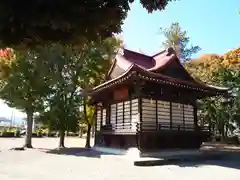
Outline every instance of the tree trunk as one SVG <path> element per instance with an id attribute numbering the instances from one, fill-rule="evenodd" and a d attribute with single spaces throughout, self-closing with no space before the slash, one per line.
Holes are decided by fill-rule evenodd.
<path id="1" fill-rule="evenodd" d="M 88 126 L 87 132 L 86 141 L 85 148 L 91 148 L 90 144 L 91 134 L 91 126 L 89 123 Z"/>
<path id="2" fill-rule="evenodd" d="M 27 110 L 27 127 L 26 131 L 25 142 L 24 147 L 28 148 L 32 148 L 32 130 L 33 126 L 32 128 L 33 124 L 33 111 L 31 110 Z"/>
<path id="3" fill-rule="evenodd" d="M 88 148 L 90 148 L 91 131 L 91 125 L 87 116 L 87 97 L 85 94 L 83 100 L 84 100 L 83 105 L 84 115 L 85 121 L 87 124 L 88 125 L 87 130 L 87 134 L 85 147 Z"/>
<path id="4" fill-rule="evenodd" d="M 92 126 L 92 136 L 90 137 L 94 138 L 95 136 L 95 128 L 96 127 Z"/>
<path id="5" fill-rule="evenodd" d="M 79 130 L 79 138 L 82 138 L 83 136 L 83 129 L 81 127 Z"/>
<path id="6" fill-rule="evenodd" d="M 65 148 L 64 142 L 65 138 L 65 131 L 63 130 L 59 130 L 59 138 L 60 136 L 59 142 L 59 146 L 57 147 L 61 148 Z"/>
<path id="7" fill-rule="evenodd" d="M 225 128 L 225 137 L 228 137 L 228 133 L 229 129 L 228 124 L 226 124 L 224 130 Z"/>

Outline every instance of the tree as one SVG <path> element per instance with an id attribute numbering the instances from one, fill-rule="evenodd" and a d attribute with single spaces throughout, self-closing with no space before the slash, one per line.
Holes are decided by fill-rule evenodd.
<path id="1" fill-rule="evenodd" d="M 47 72 L 43 61 L 37 61 L 35 53 L 31 52 L 15 52 L 13 56 L 16 58 L 1 58 L 0 67 L 1 71 L 0 84 L 0 98 L 2 99 L 10 106 L 21 110 L 27 114 L 27 126 L 26 137 L 24 146 L 28 148 L 32 148 L 32 144 L 31 140 L 32 134 L 33 114 L 38 111 L 41 107 L 43 103 L 43 98 L 48 91 L 49 87 L 47 76 Z"/>
<path id="2" fill-rule="evenodd" d="M 21 1 L 15 0 L 4 0 L 0 2 L 1 11 L 0 16 L 0 38 L 4 45 L 13 46 L 24 44 L 30 46 L 34 46 L 37 44 L 44 44 L 61 42 L 63 44 L 77 44 L 81 43 L 86 39 L 91 40 L 98 39 L 99 35 L 102 38 L 111 37 L 113 33 L 117 33 L 121 31 L 121 26 L 127 15 L 127 13 L 130 9 L 130 3 L 134 2 L 134 0 L 120 0 L 116 1 L 108 0 L 87 0 L 83 1 L 79 0 L 78 1 L 60 0 L 62 1 L 54 0 L 49 1 L 47 0 L 36 0 L 32 1 L 26 0 Z M 144 8 L 151 12 L 157 10 L 163 10 L 171 0 L 142 0 L 140 1 Z"/>
<path id="3" fill-rule="evenodd" d="M 79 78 L 81 70 L 87 55 L 87 48 L 85 47 L 81 48 L 81 51 L 78 49 L 70 45 L 62 45 L 58 43 L 56 44 L 50 44 L 42 47 L 38 49 L 38 55 L 37 57 L 38 61 L 48 60 L 45 64 L 45 68 L 49 70 L 48 75 L 51 80 L 51 83 L 49 87 L 51 90 L 44 100 L 45 104 L 45 107 L 37 119 L 49 127 L 52 131 L 53 130 L 59 131 L 59 148 L 64 147 L 65 131 L 69 131 L 76 132 L 78 129 L 78 122 L 80 119 L 80 113 L 79 108 L 81 100 L 80 93 L 79 82 Z"/>
<path id="4" fill-rule="evenodd" d="M 114 57 L 118 48 L 122 45 L 122 41 L 118 39 L 114 38 L 109 38 L 98 44 L 92 43 L 89 47 L 90 52 L 89 50 L 88 56 L 85 60 L 85 62 L 81 71 L 80 80 L 80 86 L 83 90 L 83 113 L 84 123 L 86 123 L 88 128 L 85 147 L 89 148 L 90 146 L 90 134 L 93 123 L 93 119 L 92 114 L 93 116 L 95 111 L 91 108 L 93 108 L 90 104 L 91 99 L 88 95 L 89 91 L 94 87 L 105 81 L 107 73 L 110 67 L 111 61 Z"/>
<path id="5" fill-rule="evenodd" d="M 213 85 L 229 87 L 231 91 L 229 97 L 225 98 L 221 96 L 218 97 L 208 98 L 201 102 L 199 116 L 202 120 L 203 118 L 207 124 L 210 125 L 210 130 L 214 131 L 218 130 L 223 138 L 227 136 L 227 132 L 234 129 L 234 123 L 239 124 L 239 117 L 240 112 L 238 106 L 239 108 L 240 73 L 239 75 L 240 60 L 238 56 L 239 52 L 239 48 L 226 53 L 222 56 L 214 55 L 216 54 L 203 55 L 199 58 L 188 62 L 184 64 L 186 68 L 196 79 L 213 84 Z"/>
<path id="6" fill-rule="evenodd" d="M 45 100 L 45 109 L 41 114 L 39 118 L 44 123 L 48 125 L 51 129 L 58 130 L 60 135 L 59 147 L 64 147 L 65 130 L 76 131 L 81 117 L 85 117 L 84 121 L 88 126 L 88 132 L 91 132 L 91 127 L 93 119 L 88 115 L 84 116 L 86 113 L 84 115 L 80 114 L 79 108 L 82 101 L 82 97 L 81 95 L 83 91 L 87 90 L 95 85 L 100 83 L 103 78 L 104 80 L 103 70 L 108 69 L 109 64 L 109 60 L 114 54 L 121 41 L 113 37 L 107 39 L 97 42 L 89 42 L 79 49 L 69 45 L 54 44 L 45 46 L 45 47 L 39 50 L 38 56 L 39 62 L 42 59 L 47 59 L 46 68 L 49 69 L 49 79 L 52 79 L 50 87 L 51 88 L 51 92 Z M 85 103 L 86 106 L 87 101 Z"/>
<path id="7" fill-rule="evenodd" d="M 197 46 L 189 45 L 190 39 L 190 38 L 187 34 L 187 32 L 180 27 L 179 23 L 172 23 L 172 24 L 169 28 L 165 28 L 167 29 L 160 28 L 160 32 L 164 35 L 166 39 L 162 44 L 162 45 L 164 48 L 173 47 L 181 61 L 186 61 L 190 59 L 192 55 L 196 53 L 201 50 L 199 46 Z"/>
<path id="8" fill-rule="evenodd" d="M 82 123 L 83 121 L 86 125 L 87 123 L 87 134 L 85 147 L 88 148 L 92 147 L 90 145 L 91 132 L 91 129 L 94 123 L 95 117 L 96 109 L 95 107 L 90 105 L 90 101 L 86 99 L 86 96 L 84 96 L 83 107 L 83 114 L 82 118 L 83 116 Z"/>

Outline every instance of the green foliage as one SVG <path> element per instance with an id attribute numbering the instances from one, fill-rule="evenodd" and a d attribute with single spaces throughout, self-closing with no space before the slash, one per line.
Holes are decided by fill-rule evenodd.
<path id="1" fill-rule="evenodd" d="M 12 63 L 11 68 L 5 66 L 2 70 L 2 72 L 6 72 L 2 77 L 0 81 L 0 98 L 4 100 L 9 106 L 14 107 L 21 110 L 26 112 L 26 111 L 30 110 L 34 112 L 38 110 L 42 104 L 42 98 L 47 92 L 48 88 L 48 84 L 46 80 L 46 75 L 44 69 L 44 61 L 37 61 L 35 58 L 35 54 L 27 52 L 28 53 L 18 53 L 16 60 Z"/>
<path id="2" fill-rule="evenodd" d="M 85 109 L 86 107 L 86 118 L 83 110 L 81 113 L 81 116 L 80 123 L 87 124 L 92 125 L 90 126 L 94 125 L 95 116 L 96 110 L 95 106 L 90 105 L 90 103 L 88 100 L 86 103 Z M 84 109 L 84 106 L 83 107 Z"/>
<path id="3" fill-rule="evenodd" d="M 231 91 L 228 98 L 220 97 L 216 97 L 205 99 L 200 102 L 200 110 L 199 115 L 200 119 L 209 125 L 212 130 L 220 132 L 222 136 L 226 136 L 228 132 L 234 130 L 234 123 L 240 125 L 239 121 L 240 115 L 240 102 L 239 98 L 240 94 L 240 63 L 238 55 L 239 53 L 239 49 L 236 49 L 227 53 L 222 56 L 214 55 L 216 54 L 204 55 L 199 58 L 200 59 L 195 59 L 184 64 L 186 68 L 196 79 L 219 86 L 229 87 Z"/>
<path id="4" fill-rule="evenodd" d="M 32 1 L 24 0 L 20 1 L 16 0 L 4 0 L 0 2 L 0 39 L 2 40 L 3 44 L 11 46 L 24 44 L 30 46 L 34 46 L 37 44 L 44 44 L 61 42 L 63 44 L 77 44 L 82 43 L 85 39 L 92 40 L 96 40 L 100 37 L 104 38 L 112 36 L 112 33 L 117 33 L 121 31 L 121 26 L 130 9 L 129 5 L 135 0 L 120 0 L 116 1 L 110 0 L 87 0 L 83 1 L 55 0 L 47 1 L 49 0 L 36 0 Z M 150 12 L 157 10 L 163 10 L 170 0 L 140 0 L 141 4 Z"/>
<path id="5" fill-rule="evenodd" d="M 186 31 L 182 30 L 182 29 L 179 24 L 180 23 L 172 23 L 172 25 L 168 28 L 165 29 L 161 28 L 160 27 L 160 32 L 164 35 L 166 39 L 162 44 L 164 48 L 173 47 L 181 61 L 186 61 L 190 59 L 192 55 L 196 53 L 201 50 L 199 46 L 197 46 L 189 45 L 190 41 L 190 37 L 188 36 Z"/>
<path id="6" fill-rule="evenodd" d="M 50 86 L 51 90 L 44 100 L 45 104 L 45 107 L 38 118 L 38 120 L 49 126 L 50 130 L 63 130 L 61 131 L 69 130 L 74 132 L 77 131 L 79 116 L 80 113 L 78 108 L 80 101 L 80 94 L 78 83 L 79 76 L 84 60 L 85 54 L 84 49 L 81 53 L 71 46 L 65 46 L 58 44 L 50 44 L 52 45 L 45 46 L 38 49 L 38 54 L 37 59 L 40 61 L 47 58 L 48 62 L 44 64 L 48 70 L 48 76 L 51 81 Z"/>
<path id="7" fill-rule="evenodd" d="M 15 59 L 10 63 L 6 63 L 6 61 L 1 60 L 0 65 L 1 69 L 0 84 L 0 98 L 4 100 L 9 106 L 19 109 L 27 114 L 27 130 L 26 141 L 25 146 L 30 148 L 32 147 L 31 142 L 32 132 L 33 114 L 43 108 L 44 98 L 49 92 L 49 85 L 50 80 L 48 79 L 48 75 L 44 60 L 38 62 L 36 51 L 26 52 L 22 51 L 20 52 L 15 52 Z M 9 59 L 10 62 L 12 59 Z"/>
<path id="8" fill-rule="evenodd" d="M 66 130 L 76 132 L 77 130 L 78 124 L 82 114 L 80 113 L 79 108 L 82 101 L 82 96 L 83 88 L 90 88 L 100 83 L 106 77 L 104 77 L 110 65 L 110 60 L 115 54 L 117 49 L 120 45 L 121 41 L 113 37 L 97 43 L 90 42 L 79 49 L 72 46 L 64 46 L 60 44 L 52 44 L 39 49 L 38 55 L 39 61 L 42 59 L 48 59 L 45 64 L 47 69 L 49 70 L 48 74 L 52 84 L 50 86 L 51 92 L 45 100 L 45 109 L 38 118 L 45 124 L 46 124 L 53 130 Z M 92 121 L 92 117 L 88 119 Z"/>

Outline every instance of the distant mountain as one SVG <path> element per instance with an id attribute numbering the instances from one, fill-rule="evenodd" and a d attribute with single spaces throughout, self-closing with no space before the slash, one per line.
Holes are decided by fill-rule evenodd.
<path id="1" fill-rule="evenodd" d="M 6 124 L 18 125 L 22 125 L 24 121 L 23 120 L 22 118 L 16 118 L 11 121 L 10 119 L 4 117 L 0 117 L 0 122 L 1 126 L 3 124 L 7 125 Z"/>
<path id="2" fill-rule="evenodd" d="M 12 121 L 4 117 L 0 117 L 0 122 L 10 122 Z"/>

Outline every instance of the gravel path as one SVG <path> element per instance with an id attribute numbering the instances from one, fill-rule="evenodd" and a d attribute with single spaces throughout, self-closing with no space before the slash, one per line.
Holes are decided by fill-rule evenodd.
<path id="1" fill-rule="evenodd" d="M 31 149 L 24 151 L 11 151 L 7 149 L 22 145 L 24 138 L 14 139 L 0 138 L 0 180 L 81 180 L 133 180 L 179 180 L 212 180 L 216 178 L 219 180 L 240 180 L 240 161 L 209 161 L 202 164 L 186 163 L 186 164 L 162 166 L 144 167 L 139 167 L 133 166 L 132 161 L 121 158 L 118 156 L 102 154 L 92 151 L 87 151 L 83 148 L 84 140 L 77 138 L 66 138 L 66 146 L 73 148 L 59 151 L 53 150 L 59 141 L 55 138 L 49 138 L 33 139 L 33 144 L 36 149 Z"/>

